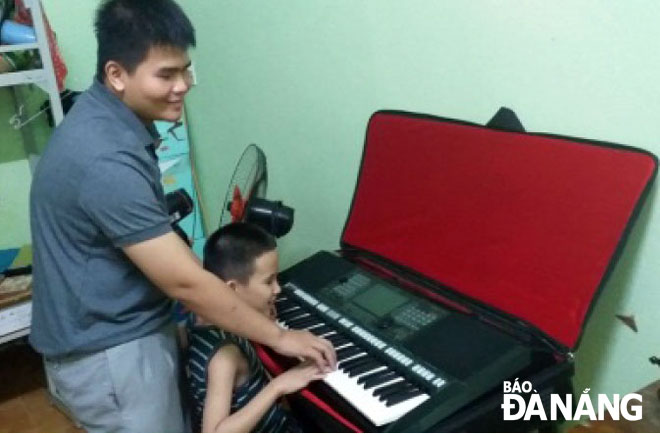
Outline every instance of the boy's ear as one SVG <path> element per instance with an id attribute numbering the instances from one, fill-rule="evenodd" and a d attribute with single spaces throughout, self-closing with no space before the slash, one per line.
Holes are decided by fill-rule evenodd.
<path id="1" fill-rule="evenodd" d="M 125 85 L 124 78 L 127 72 L 118 62 L 111 60 L 105 64 L 104 70 L 105 72 L 105 77 L 108 83 L 113 90 L 117 93 L 122 93 L 125 89 Z"/>
<path id="2" fill-rule="evenodd" d="M 232 279 L 226 281 L 227 285 L 234 291 L 237 292 L 240 288 L 240 286 L 236 280 Z"/>

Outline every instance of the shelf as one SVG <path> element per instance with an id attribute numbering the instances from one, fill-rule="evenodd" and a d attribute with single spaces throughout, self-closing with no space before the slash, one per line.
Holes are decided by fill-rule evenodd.
<path id="1" fill-rule="evenodd" d="M 20 329 L 8 334 L 1 336 L 0 337 L 0 345 L 14 340 L 25 336 L 29 335 L 30 331 L 30 327 Z"/>
<path id="2" fill-rule="evenodd" d="M 2 45 L 0 47 L 0 53 L 1 53 L 20 51 L 38 49 L 39 45 L 36 43 L 26 43 L 24 44 Z"/>
<path id="3" fill-rule="evenodd" d="M 44 82 L 46 78 L 45 71 L 42 69 L 34 69 L 31 70 L 7 73 L 0 74 L 0 87 L 5 87 L 26 84 L 39 84 Z"/>
<path id="4" fill-rule="evenodd" d="M 31 321 L 31 301 L 28 300 L 23 302 L 0 309 L 0 344 L 22 336 L 29 334 Z"/>

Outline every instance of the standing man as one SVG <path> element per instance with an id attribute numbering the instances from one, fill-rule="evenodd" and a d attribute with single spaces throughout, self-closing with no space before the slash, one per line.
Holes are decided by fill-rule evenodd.
<path id="1" fill-rule="evenodd" d="M 187 49 L 195 44 L 194 28 L 174 0 L 104 0 L 97 11 L 95 27 L 98 44 L 97 74 L 91 87 L 82 95 L 52 137 L 34 175 L 31 193 L 31 226 L 34 250 L 33 322 L 30 343 L 45 356 L 45 366 L 60 397 L 85 429 L 92 431 L 164 432 L 184 430 L 178 385 L 179 363 L 171 312 L 173 298 L 219 327 L 266 345 L 283 354 L 313 359 L 320 369 L 330 370 L 337 360 L 330 343 L 307 332 L 283 330 L 239 299 L 224 282 L 203 269 L 188 247 L 171 231 L 154 150 L 157 136 L 153 120 L 177 121 L 182 115 L 183 100 L 191 85 Z"/>

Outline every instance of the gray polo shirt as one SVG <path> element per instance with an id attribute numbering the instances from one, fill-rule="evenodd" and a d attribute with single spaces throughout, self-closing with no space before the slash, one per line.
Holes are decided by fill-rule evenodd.
<path id="1" fill-rule="evenodd" d="M 33 303 L 30 342 L 36 350 L 50 357 L 76 355 L 105 349 L 152 333 L 170 321 L 171 301 L 137 269 L 122 251 L 122 247 L 163 235 L 171 230 L 153 147 L 156 137 L 153 125 L 148 128 L 115 96 L 101 83 L 94 79 L 94 84 L 81 96 L 51 138 L 34 174 L 30 199 L 30 217 L 33 245 Z"/>

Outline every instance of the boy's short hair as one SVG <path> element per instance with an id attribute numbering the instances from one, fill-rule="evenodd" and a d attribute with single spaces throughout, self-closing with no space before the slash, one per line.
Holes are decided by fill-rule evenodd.
<path id="1" fill-rule="evenodd" d="M 213 233 L 208 239 L 204 247 L 204 268 L 226 281 L 235 280 L 246 285 L 254 271 L 255 260 L 263 254 L 275 250 L 277 246 L 274 237 L 262 228 L 253 224 L 239 222 L 225 225 Z"/>
<path id="2" fill-rule="evenodd" d="M 172 0 L 103 0 L 96 13 L 95 31 L 98 44 L 97 61 L 97 79 L 102 81 L 105 75 L 104 69 L 107 62 L 113 60 L 119 63 L 131 74 L 137 67 L 146 57 L 150 48 L 155 46 L 174 47 L 185 50 L 196 45 L 194 28 L 188 18 L 178 4 Z"/>

